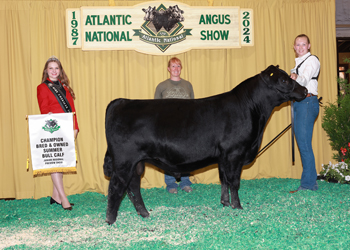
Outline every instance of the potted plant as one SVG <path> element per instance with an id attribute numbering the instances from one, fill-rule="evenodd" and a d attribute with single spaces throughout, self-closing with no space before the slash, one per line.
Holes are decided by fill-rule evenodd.
<path id="1" fill-rule="evenodd" d="M 335 164 L 330 163 L 325 165 L 323 164 L 323 168 L 319 175 L 319 179 L 325 179 L 323 180 L 344 183 L 350 183 L 350 133 L 350 86 L 345 79 L 338 78 L 340 89 L 337 99 L 335 103 L 329 103 L 324 107 L 325 111 L 322 120 L 322 127 L 328 135 L 332 149 L 337 152 L 333 156 L 334 161 L 335 160 L 339 162 Z M 344 62 L 350 63 L 350 59 L 345 59 Z M 346 73 L 350 73 L 349 69 Z"/>

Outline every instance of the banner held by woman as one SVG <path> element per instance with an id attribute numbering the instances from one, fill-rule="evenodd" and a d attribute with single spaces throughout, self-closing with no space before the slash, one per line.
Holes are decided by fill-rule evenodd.
<path id="1" fill-rule="evenodd" d="M 76 160 L 74 136 L 73 125 L 73 113 L 59 113 L 55 114 L 32 115 L 28 116 L 29 132 L 33 174 L 34 176 L 48 174 L 56 172 L 72 173 L 76 173 Z"/>

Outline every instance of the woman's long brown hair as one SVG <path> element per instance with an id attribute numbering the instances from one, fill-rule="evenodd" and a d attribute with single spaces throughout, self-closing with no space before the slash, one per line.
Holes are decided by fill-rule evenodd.
<path id="1" fill-rule="evenodd" d="M 42 76 L 42 84 L 48 77 L 47 68 L 49 63 L 52 62 L 53 62 L 57 63 L 60 69 L 60 73 L 58 77 L 58 78 L 62 84 L 66 85 L 70 93 L 74 100 L 75 100 L 75 95 L 73 90 L 70 86 L 70 82 L 60 62 L 57 58 L 53 56 L 48 59 L 44 67 L 43 73 Z"/>

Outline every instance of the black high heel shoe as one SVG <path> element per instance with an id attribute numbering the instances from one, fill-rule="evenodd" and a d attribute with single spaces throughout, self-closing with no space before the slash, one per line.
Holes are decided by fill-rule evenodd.
<path id="1" fill-rule="evenodd" d="M 67 210 L 71 211 L 73 209 L 72 206 L 65 208 L 64 208 L 62 204 L 62 208 L 65 210 Z"/>
<path id="2" fill-rule="evenodd" d="M 59 203 L 51 197 L 50 201 L 50 205 L 55 204 L 61 205 L 61 203 Z"/>
<path id="3" fill-rule="evenodd" d="M 52 204 L 56 204 L 61 205 L 61 203 L 59 203 L 51 197 L 50 202 L 51 206 Z M 74 206 L 74 203 L 70 203 L 71 206 Z"/>

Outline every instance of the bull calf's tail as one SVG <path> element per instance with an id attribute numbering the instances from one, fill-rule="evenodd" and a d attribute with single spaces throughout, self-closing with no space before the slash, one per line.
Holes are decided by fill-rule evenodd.
<path id="1" fill-rule="evenodd" d="M 120 98 L 114 100 L 109 103 L 106 109 L 105 118 L 105 130 L 107 142 L 107 145 L 111 145 L 108 147 L 110 147 L 114 144 L 110 144 L 108 143 L 109 139 L 113 136 L 113 119 L 116 115 L 114 112 L 124 103 L 130 101 L 127 99 Z M 112 156 L 110 152 L 111 148 L 107 148 L 107 150 L 105 155 L 103 169 L 104 169 L 104 173 L 106 177 L 111 177 L 113 172 L 113 163 Z"/>
<path id="2" fill-rule="evenodd" d="M 107 148 L 106 153 L 105 155 L 103 168 L 104 170 L 104 175 L 107 177 L 111 177 L 112 173 L 112 166 L 113 168 L 112 162 L 112 158 L 109 152 L 108 147 Z M 107 133 L 107 124 L 109 115 L 109 111 L 111 110 L 110 106 L 111 107 L 112 102 L 107 106 L 106 110 L 105 121 L 105 128 Z"/>
<path id="3" fill-rule="evenodd" d="M 104 175 L 107 177 L 111 177 L 112 173 L 112 169 L 113 167 L 112 162 L 112 158 L 110 154 L 109 155 L 108 147 L 105 155 L 103 168 L 104 170 Z"/>
<path id="4" fill-rule="evenodd" d="M 113 168 L 112 162 L 112 158 L 108 149 L 108 146 L 105 155 L 103 168 L 104 170 L 104 175 L 107 177 L 111 177 Z M 107 145 L 108 143 L 108 139 L 107 135 L 108 129 L 107 129 L 109 118 L 112 112 L 114 106 L 116 102 L 118 102 L 119 98 L 115 100 L 110 102 L 107 107 L 106 109 L 105 118 L 105 130 L 107 141 Z"/>

